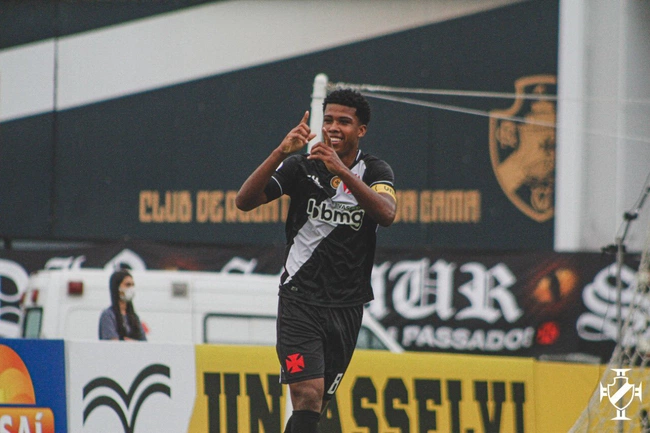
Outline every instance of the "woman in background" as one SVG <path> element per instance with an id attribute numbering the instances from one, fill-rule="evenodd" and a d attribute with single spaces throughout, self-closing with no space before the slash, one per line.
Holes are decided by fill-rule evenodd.
<path id="1" fill-rule="evenodd" d="M 110 288 L 111 306 L 102 311 L 99 322 L 99 340 L 135 340 L 146 341 L 146 337 L 145 332 L 138 316 L 135 312 L 132 301 L 135 293 L 133 276 L 125 269 L 120 269 L 112 274 L 110 278 Z"/>

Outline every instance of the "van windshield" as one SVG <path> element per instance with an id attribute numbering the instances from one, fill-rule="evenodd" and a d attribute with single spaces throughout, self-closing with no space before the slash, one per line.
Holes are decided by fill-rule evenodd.
<path id="1" fill-rule="evenodd" d="M 209 344 L 233 344 L 256 345 L 276 345 L 276 318 L 273 316 L 251 315 L 221 314 L 211 313 L 205 316 L 203 342 Z M 389 350 L 386 346 L 369 328 L 362 325 L 357 342 L 357 348 L 373 350 Z"/>
<path id="2" fill-rule="evenodd" d="M 368 328 L 362 326 L 359 334 L 356 347 L 359 349 L 380 350 L 389 350 L 379 338 Z"/>
<path id="3" fill-rule="evenodd" d="M 23 319 L 23 337 L 30 339 L 36 339 L 40 337 L 40 333 L 43 313 L 43 309 L 39 307 L 25 309 Z"/>
<path id="4" fill-rule="evenodd" d="M 276 338 L 275 317 L 271 316 L 254 316 L 223 314 L 206 314 L 204 321 L 204 329 L 203 342 L 209 344 L 233 344 L 256 345 L 275 345 Z"/>

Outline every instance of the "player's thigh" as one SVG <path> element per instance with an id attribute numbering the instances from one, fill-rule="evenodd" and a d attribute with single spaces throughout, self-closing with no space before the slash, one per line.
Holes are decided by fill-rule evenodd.
<path id="1" fill-rule="evenodd" d="M 324 361 L 324 333 L 322 327 L 322 321 L 318 314 L 317 307 L 302 304 L 281 297 L 279 303 L 277 325 L 277 338 L 276 349 L 281 366 L 281 383 L 293 383 L 306 380 L 324 377 L 325 366 Z"/>
<path id="2" fill-rule="evenodd" d="M 363 313 L 363 306 L 331 309 L 331 316 L 328 321 L 327 338 L 327 342 L 325 350 L 325 373 L 324 377 L 325 381 L 325 399 L 330 399 L 336 391 L 348 367 L 353 355 L 361 326 Z"/>

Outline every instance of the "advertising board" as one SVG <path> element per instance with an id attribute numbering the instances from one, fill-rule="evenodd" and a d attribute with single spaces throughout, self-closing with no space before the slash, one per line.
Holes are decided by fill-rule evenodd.
<path id="1" fill-rule="evenodd" d="M 60 340 L 36 340 L 0 339 L 0 431 L 4 433 L 21 433 L 28 432 L 51 433 L 68 431 L 65 357 L 64 352 L 64 342 Z"/>
<path id="2" fill-rule="evenodd" d="M 191 415 L 195 393 L 194 345 L 161 345 L 141 342 L 77 341 L 66 341 L 68 384 L 69 433 L 141 433 L 161 431 L 178 432 L 185 431 Z"/>

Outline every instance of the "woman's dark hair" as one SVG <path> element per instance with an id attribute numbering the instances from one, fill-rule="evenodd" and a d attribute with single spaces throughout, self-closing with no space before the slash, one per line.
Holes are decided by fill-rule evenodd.
<path id="1" fill-rule="evenodd" d="M 116 271 L 111 275 L 109 284 L 112 309 L 116 318 L 118 335 L 120 340 L 124 340 L 125 337 L 141 340 L 144 336 L 142 334 L 140 321 L 134 309 L 132 302 L 127 302 L 126 312 L 127 319 L 131 332 L 127 335 L 119 306 L 119 289 L 120 285 L 125 278 L 132 275 L 125 269 L 121 269 Z"/>
<path id="2" fill-rule="evenodd" d="M 370 106 L 366 99 L 359 92 L 349 89 L 339 89 L 332 92 L 324 99 L 323 106 L 324 111 L 327 104 L 337 104 L 357 109 L 356 110 L 356 115 L 362 125 L 369 125 L 371 112 Z"/>

